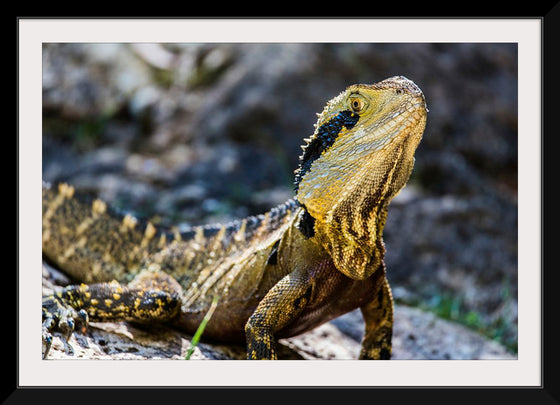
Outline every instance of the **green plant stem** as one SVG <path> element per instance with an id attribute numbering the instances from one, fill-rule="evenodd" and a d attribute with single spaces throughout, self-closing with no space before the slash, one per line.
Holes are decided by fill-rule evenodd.
<path id="1" fill-rule="evenodd" d="M 216 307 L 219 299 L 215 296 L 207 313 L 201 322 L 194 335 L 191 341 L 191 346 L 187 352 L 185 356 L 185 360 L 189 360 L 193 352 L 199 341 L 202 334 Z"/>

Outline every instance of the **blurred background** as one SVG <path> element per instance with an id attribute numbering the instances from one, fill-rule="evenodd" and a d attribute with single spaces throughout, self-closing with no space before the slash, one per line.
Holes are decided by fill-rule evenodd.
<path id="1" fill-rule="evenodd" d="M 316 116 L 326 102 L 351 84 L 376 82 L 397 74 L 413 80 L 424 92 L 429 110 L 427 128 L 416 154 L 415 170 L 407 187 L 391 204 L 385 231 L 387 273 L 397 302 L 431 311 L 444 318 L 460 322 L 502 343 L 514 353 L 517 347 L 517 45 L 504 43 L 308 44 L 84 44 L 43 44 L 43 109 L 42 168 L 44 181 L 68 181 L 81 191 L 97 195 L 122 210 L 163 225 L 220 222 L 263 212 L 293 196 L 293 171 L 297 167 L 302 139 L 312 134 Z"/>

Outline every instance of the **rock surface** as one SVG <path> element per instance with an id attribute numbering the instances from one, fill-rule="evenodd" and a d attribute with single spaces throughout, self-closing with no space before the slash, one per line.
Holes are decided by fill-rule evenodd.
<path id="1" fill-rule="evenodd" d="M 54 333 L 52 346 L 49 353 L 48 359 L 178 359 L 183 359 L 191 346 L 189 335 L 163 326 L 152 327 L 148 329 L 128 323 L 97 323 L 91 323 L 85 334 L 74 333 L 67 342 L 59 333 Z M 392 360 L 503 359 L 517 358 L 498 343 L 490 340 L 460 325 L 440 319 L 432 313 L 409 307 L 397 305 L 395 309 L 395 318 Z M 358 309 L 299 336 L 280 340 L 279 359 L 288 360 L 328 360 L 357 359 L 360 351 L 360 342 L 363 336 L 364 322 Z M 210 344 L 201 340 L 191 355 L 191 359 L 212 360 L 245 359 L 245 347 L 239 346 Z M 44 293 L 47 294 L 58 288 L 55 284 L 64 284 L 68 281 L 63 274 L 44 264 Z"/>
<path id="2" fill-rule="evenodd" d="M 434 314 L 403 306 L 396 305 L 395 310 L 395 323 L 392 360 L 466 360 L 489 359 L 515 359 L 516 357 L 499 344 L 469 330 L 463 326 L 437 318 Z M 175 359 L 179 360 L 184 358 L 191 345 L 189 335 L 173 330 L 160 327 L 148 331 L 127 323 L 92 323 L 88 331 L 84 334 L 75 333 L 66 343 L 59 334 L 55 334 L 48 359 Z M 360 341 L 345 332 L 344 326 L 361 331 L 363 327 L 360 312 L 352 312 L 302 335 L 287 339 L 280 339 L 279 360 L 356 360 L 360 350 Z M 197 345 L 190 359 L 211 360 L 245 359 L 245 352 L 242 346 L 215 345 L 202 341 Z M 344 324 L 342 329 L 336 326 Z"/>

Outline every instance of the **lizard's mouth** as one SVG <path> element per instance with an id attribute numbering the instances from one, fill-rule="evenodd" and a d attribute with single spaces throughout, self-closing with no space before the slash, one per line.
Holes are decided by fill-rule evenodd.
<path id="1" fill-rule="evenodd" d="M 386 114 L 384 118 L 377 120 L 374 124 L 360 123 L 356 126 L 354 136 L 339 140 L 337 147 L 341 150 L 339 153 L 350 156 L 357 156 L 381 150 L 396 140 L 401 139 L 408 136 L 412 133 L 417 133 L 413 130 L 426 119 L 427 109 L 423 97 L 418 96 L 410 105 L 391 114 Z"/>

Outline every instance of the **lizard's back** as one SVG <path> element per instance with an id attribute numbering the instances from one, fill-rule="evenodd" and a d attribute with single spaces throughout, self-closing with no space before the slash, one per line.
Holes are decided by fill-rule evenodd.
<path id="1" fill-rule="evenodd" d="M 43 253 L 46 258 L 73 278 L 75 282 L 94 283 L 117 281 L 124 284 L 132 281 L 141 271 L 161 271 L 171 276 L 179 284 L 182 303 L 182 316 L 178 320 L 184 329 L 194 331 L 211 305 L 213 297 L 219 297 L 218 308 L 213 323 L 220 323 L 222 331 L 230 339 L 233 330 L 242 338 L 243 325 L 260 300 L 272 286 L 288 273 L 276 264 L 278 242 L 297 213 L 298 207 L 294 200 L 290 200 L 261 215 L 249 217 L 222 225 L 197 226 L 184 231 L 160 229 L 148 222 L 117 212 L 99 199 L 90 199 L 83 195 L 78 195 L 72 187 L 62 183 L 55 187 L 43 183 Z"/>

